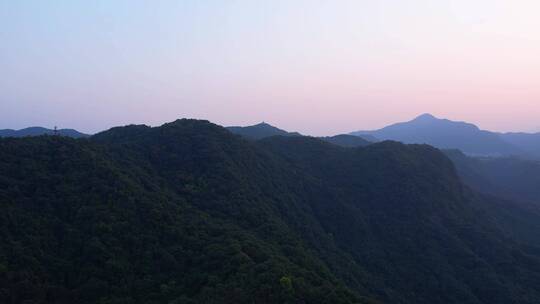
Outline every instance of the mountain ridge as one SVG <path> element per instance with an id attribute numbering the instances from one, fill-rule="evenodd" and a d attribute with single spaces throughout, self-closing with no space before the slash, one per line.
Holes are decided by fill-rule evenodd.
<path id="1" fill-rule="evenodd" d="M 238 126 L 232 127 L 226 127 L 226 129 L 233 133 L 241 136 L 247 139 L 256 140 L 260 140 L 268 137 L 277 136 L 303 136 L 297 132 L 289 132 L 271 125 L 263 122 L 255 125 L 242 127 Z M 352 147 L 365 146 L 378 140 L 366 135 L 366 137 L 374 140 L 371 141 L 362 137 L 345 134 L 339 134 L 333 136 L 317 137 L 323 140 L 338 145 L 348 147 Z"/>
<path id="2" fill-rule="evenodd" d="M 522 212 L 522 207 L 476 194 L 462 184 L 451 161 L 437 149 L 427 145 L 410 145 L 389 141 L 359 147 L 345 148 L 317 138 L 300 136 L 272 136 L 256 141 L 246 140 L 221 127 L 206 121 L 182 119 L 156 127 L 137 125 L 113 128 L 86 139 L 74 139 L 50 136 L 0 139 L 0 203 L 3 211 L 0 215 L 0 294 L 11 296 L 14 301 L 48 299 L 66 303 L 124 302 L 239 303 L 350 303 L 461 304 L 536 303 L 540 296 L 537 282 L 540 275 L 540 241 L 535 234 L 526 233 L 528 223 L 540 222 L 533 213 L 525 224 L 515 220 Z"/>
<path id="3" fill-rule="evenodd" d="M 482 130 L 475 125 L 470 123 L 445 119 L 440 119 L 430 114 L 423 114 L 409 121 L 392 124 L 381 129 L 369 131 L 359 131 L 351 132 L 352 135 L 359 135 L 368 134 L 383 140 L 394 140 L 401 141 L 405 143 L 426 143 L 442 149 L 458 149 L 468 154 L 475 155 L 489 155 L 493 156 L 502 155 L 524 155 L 527 153 L 521 147 L 509 142 L 499 133 Z M 540 149 L 534 153 L 540 154 Z"/>
<path id="4" fill-rule="evenodd" d="M 301 134 L 297 132 L 290 132 L 283 130 L 264 122 L 255 125 L 242 127 L 238 126 L 234 126 L 226 127 L 232 133 L 240 135 L 249 139 L 260 139 L 271 136 L 301 136 Z"/>
<path id="5" fill-rule="evenodd" d="M 22 137 L 31 136 L 52 135 L 56 135 L 65 136 L 75 138 L 80 138 L 89 137 L 90 135 L 82 133 L 74 129 L 59 129 L 55 131 L 54 129 L 49 129 L 42 127 L 28 127 L 21 129 L 17 130 L 11 129 L 0 129 L 0 137 Z"/>

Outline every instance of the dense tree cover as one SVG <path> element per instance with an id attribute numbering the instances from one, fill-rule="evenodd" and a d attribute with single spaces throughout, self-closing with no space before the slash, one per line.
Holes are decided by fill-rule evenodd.
<path id="1" fill-rule="evenodd" d="M 243 127 L 236 126 L 230 127 L 226 127 L 229 131 L 250 140 L 257 140 L 275 136 L 302 136 L 297 132 L 288 132 L 265 123 L 261 123 L 256 125 Z M 354 135 L 340 134 L 335 136 L 317 137 L 321 140 L 345 147 L 356 147 L 369 145 L 371 143 L 379 141 L 371 136 L 367 135 L 367 139 Z"/>
<path id="2" fill-rule="evenodd" d="M 457 150 L 445 150 L 444 152 L 452 161 L 460 178 L 465 184 L 479 192 L 492 196 L 489 200 L 491 204 L 499 204 L 501 208 L 493 209 L 499 211 L 504 210 L 504 213 L 509 220 L 505 220 L 505 231 L 512 232 L 517 229 L 517 233 L 512 233 L 515 238 L 526 238 L 533 241 L 540 239 L 540 221 L 537 220 L 540 213 L 540 161 L 514 157 L 478 157 L 468 156 Z M 509 205 L 519 206 L 509 209 Z M 513 223 L 520 223 L 514 226 Z"/>
<path id="3" fill-rule="evenodd" d="M 19 129 L 21 130 L 3 129 L 0 130 L 0 137 L 26 137 L 30 136 L 51 135 L 58 134 L 58 135 L 70 137 L 75 138 L 79 138 L 88 137 L 89 135 L 77 131 L 73 129 L 59 129 L 57 130 L 40 127 L 28 127 L 30 128 Z"/>
<path id="4" fill-rule="evenodd" d="M 357 136 L 344 134 L 339 135 L 325 137 L 321 137 L 322 140 L 328 142 L 344 147 L 359 147 L 366 146 L 373 143 L 361 137 Z"/>
<path id="5" fill-rule="evenodd" d="M 522 151 L 525 152 L 525 157 L 540 160 L 540 132 L 534 133 L 523 133 L 517 132 L 519 133 L 499 133 L 500 136 L 507 142 L 517 147 Z"/>
<path id="6" fill-rule="evenodd" d="M 354 256 L 368 274 L 368 289 L 389 303 L 533 303 L 539 299 L 539 254 L 538 216 L 519 206 L 492 198 L 488 199 L 473 193 L 461 185 L 450 161 L 436 149 L 423 145 L 404 145 L 392 142 L 385 142 L 360 149 L 343 149 L 338 153 L 319 143 L 303 138 L 274 138 L 267 140 L 266 147 L 282 155 L 294 165 L 323 183 L 323 189 L 331 189 L 332 196 L 313 203 L 318 205 L 315 209 L 324 227 L 331 232 L 339 246 Z"/>
<path id="7" fill-rule="evenodd" d="M 191 121 L 183 121 L 155 129 L 139 126 L 117 129 L 95 137 L 92 141 L 53 137 L 0 140 L 0 201 L 1 205 L 0 296 L 8 302 L 103 303 L 254 303 L 360 303 L 367 302 L 344 286 L 320 259 L 279 216 L 280 212 L 301 213 L 292 206 L 278 205 L 287 203 L 287 190 L 282 189 L 275 199 L 259 192 L 272 190 L 255 187 L 259 183 L 268 185 L 279 179 L 271 174 L 280 174 L 269 168 L 269 174 L 258 181 L 245 179 L 259 174 L 264 175 L 267 156 L 222 129 L 210 124 Z M 102 144 L 110 139 L 117 144 Z"/>
<path id="8" fill-rule="evenodd" d="M 258 124 L 244 127 L 236 126 L 226 127 L 231 132 L 240 135 L 248 139 L 260 139 L 273 136 L 300 136 L 299 132 L 289 132 L 278 128 L 263 122 Z"/>
<path id="9" fill-rule="evenodd" d="M 540 299 L 540 240 L 527 225 L 540 218 L 527 213 L 528 219 L 524 224 L 517 220 L 525 213 L 519 206 L 475 194 L 462 185 L 450 160 L 437 150 L 428 146 L 385 142 L 357 148 L 344 148 L 309 137 L 274 137 L 256 141 L 248 141 L 206 121 L 180 120 L 157 128 L 136 125 L 112 129 L 87 139 L 73 139 L 51 136 L 0 140 L 0 297 L 9 303 L 384 303 L 537 303 Z"/>
<path id="10" fill-rule="evenodd" d="M 468 156 L 457 150 L 446 150 L 444 152 L 454 163 L 459 174 L 464 182 L 475 189 L 479 191 L 492 194 L 509 199 L 526 202 L 530 202 L 540 206 L 540 161 L 516 157 L 476 157 Z"/>

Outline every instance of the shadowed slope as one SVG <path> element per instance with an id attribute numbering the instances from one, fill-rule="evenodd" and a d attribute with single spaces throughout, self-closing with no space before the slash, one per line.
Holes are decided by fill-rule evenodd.
<path id="1" fill-rule="evenodd" d="M 481 130 L 473 124 L 452 121 L 445 119 L 439 119 L 429 114 L 424 114 L 410 121 L 391 125 L 381 129 L 372 131 L 359 131 L 351 133 L 353 135 L 362 135 L 367 134 L 372 135 L 381 140 L 394 140 L 409 143 L 427 144 L 444 149 L 458 149 L 469 154 L 492 155 L 505 155 L 522 154 L 523 151 L 502 139 L 499 134 L 487 131 Z"/>
<path id="2" fill-rule="evenodd" d="M 25 299 L 63 303 L 77 302 L 198 303 L 362 303 L 374 298 L 385 303 L 537 303 L 540 298 L 539 240 L 532 234 L 526 234 L 528 227 L 515 222 L 518 207 L 498 201 L 493 203 L 463 187 L 449 159 L 430 146 L 383 142 L 359 148 L 343 148 L 316 138 L 278 136 L 256 141 L 248 141 L 206 121 L 180 120 L 159 127 L 133 126 L 115 128 L 84 140 L 50 137 L 0 140 L 0 237 L 0 293 L 15 303 Z"/>
<path id="3" fill-rule="evenodd" d="M 55 131 L 51 129 L 48 129 L 40 127 L 31 127 L 23 129 L 18 130 L 14 130 L 8 129 L 0 130 L 0 137 L 24 137 L 31 136 L 50 135 L 54 135 Z M 56 132 L 57 135 L 75 138 L 79 138 L 88 137 L 89 135 L 81 133 L 75 130 L 71 129 L 58 129 Z"/>

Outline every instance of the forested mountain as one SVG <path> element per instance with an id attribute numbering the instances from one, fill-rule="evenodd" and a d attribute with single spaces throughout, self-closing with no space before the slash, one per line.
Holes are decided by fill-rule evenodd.
<path id="1" fill-rule="evenodd" d="M 375 143 L 364 147 L 346 148 L 315 138 L 299 136 L 275 136 L 256 141 L 245 139 L 207 121 L 180 120 L 158 127 L 136 125 L 114 128 L 85 140 L 51 136 L 0 139 L 0 297 L 7 303 L 382 303 L 491 303 L 538 303 L 540 299 L 540 237 L 537 232 L 540 216 L 515 204 L 478 194 L 462 185 L 451 161 L 438 150 L 426 145 L 406 145 L 394 142 Z"/>
<path id="2" fill-rule="evenodd" d="M 321 137 L 322 140 L 331 143 L 344 147 L 360 147 L 368 145 L 373 143 L 368 141 L 363 138 L 356 136 L 344 134 L 340 134 L 342 135 L 338 135 L 326 137 Z"/>
<path id="3" fill-rule="evenodd" d="M 452 121 L 445 119 L 440 119 L 428 114 L 423 114 L 408 122 L 397 123 L 378 130 L 370 131 L 359 131 L 350 133 L 353 135 L 372 135 L 381 140 L 394 140 L 406 143 L 412 143 L 427 144 L 444 149 L 458 149 L 468 154 L 497 156 L 508 155 L 520 155 L 527 152 L 504 140 L 500 134 L 479 129 L 477 126 L 469 123 Z M 540 156 L 540 150 L 535 152 Z"/>
<path id="4" fill-rule="evenodd" d="M 354 134 L 353 136 L 359 137 L 367 141 L 372 143 L 379 142 L 380 140 L 372 135 L 368 134 Z"/>
<path id="5" fill-rule="evenodd" d="M 476 190 L 505 198 L 523 202 L 532 202 L 540 207 L 540 161 L 525 159 L 514 157 L 473 157 L 467 156 L 456 150 L 446 150 L 445 153 L 454 163 L 463 181 Z"/>
<path id="6" fill-rule="evenodd" d="M 1 296 L 9 303 L 20 303 L 24 301 L 66 303 L 253 303 L 271 303 L 296 302 L 298 298 L 310 303 L 346 303 L 365 302 L 342 284 L 293 228 L 282 220 L 303 216 L 298 204 L 289 198 L 287 179 L 280 182 L 282 168 L 269 156 L 220 127 L 203 122 L 183 120 L 157 128 L 134 126 L 114 129 L 97 135 L 90 140 L 75 140 L 57 137 L 42 137 L 0 140 L 1 177 L 0 190 L 1 213 L 0 276 Z M 321 247 L 327 246 L 328 238 L 321 234 L 317 240 Z M 316 223 L 308 227 L 316 231 Z M 287 218 L 281 213 L 291 213 Z"/>
<path id="7" fill-rule="evenodd" d="M 294 132 L 288 132 L 284 130 L 278 128 L 263 122 L 252 126 L 248 126 L 244 127 L 236 126 L 227 127 L 228 130 L 235 134 L 240 135 L 249 139 L 260 139 L 272 136 L 300 136 L 301 134 Z"/>
<path id="8" fill-rule="evenodd" d="M 540 159 L 540 133 L 500 133 L 501 138 L 507 142 L 517 147 L 521 150 L 528 154 L 536 159 Z"/>
<path id="9" fill-rule="evenodd" d="M 303 136 L 297 132 L 289 132 L 265 123 L 261 123 L 256 125 L 243 127 L 236 126 L 234 127 L 227 127 L 228 130 L 235 134 L 237 134 L 247 139 L 256 140 L 274 136 Z M 319 137 L 320 139 L 338 145 L 346 147 L 353 147 L 364 146 L 377 141 L 373 137 L 373 141 L 369 141 L 359 136 L 356 136 L 345 134 L 325 137 Z M 371 136 L 367 136 L 368 138 L 372 138 Z"/>
<path id="10" fill-rule="evenodd" d="M 51 135 L 55 134 L 54 130 L 41 127 L 31 127 L 18 130 L 6 129 L 0 130 L 0 137 L 21 137 L 34 136 L 47 135 Z M 61 136 L 65 136 L 69 137 L 76 138 L 88 137 L 89 135 L 79 132 L 73 129 L 57 129 L 56 134 Z"/>

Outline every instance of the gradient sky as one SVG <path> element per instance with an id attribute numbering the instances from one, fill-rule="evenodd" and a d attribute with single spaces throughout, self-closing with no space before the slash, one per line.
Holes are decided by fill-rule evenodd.
<path id="1" fill-rule="evenodd" d="M 313 135 L 323 135 L 380 127 L 393 122 L 407 120 L 426 111 L 440 117 L 473 122 L 486 129 L 501 131 L 540 131 L 540 2 L 531 0 L 437 0 L 321 1 L 313 0 L 131 1 L 50 1 L 0 0 L 0 128 L 20 128 L 33 125 L 70 127 L 91 133 L 114 126 L 135 123 L 157 125 L 183 117 L 207 119 L 222 125 L 246 125 L 265 121 L 286 129 Z"/>

